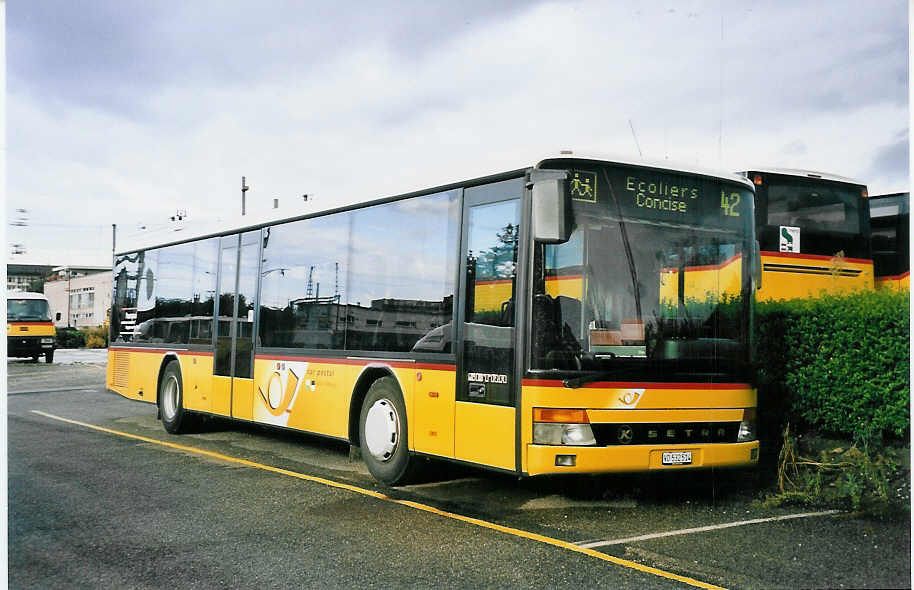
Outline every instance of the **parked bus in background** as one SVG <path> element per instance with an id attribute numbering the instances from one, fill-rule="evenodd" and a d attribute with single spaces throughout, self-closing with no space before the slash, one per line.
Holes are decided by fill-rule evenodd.
<path id="1" fill-rule="evenodd" d="M 910 251 L 909 202 L 909 192 L 875 196 L 869 198 L 869 204 L 872 232 L 874 268 L 877 288 L 884 288 L 905 291 L 909 290 Z"/>
<path id="2" fill-rule="evenodd" d="M 525 168 L 362 204 L 116 254 L 114 262 L 114 289 L 107 387 L 129 398 L 157 404 L 164 427 L 170 433 L 183 432 L 198 415 L 215 415 L 324 435 L 358 447 L 374 478 L 391 485 L 407 481 L 422 457 L 433 457 L 523 476 L 750 466 L 757 464 L 756 397 L 750 359 L 750 311 L 757 274 L 752 183 L 737 175 L 656 164 L 576 157 L 568 154 Z"/>
<path id="3" fill-rule="evenodd" d="M 11 358 L 20 357 L 31 357 L 36 363 L 40 356 L 44 356 L 47 363 L 52 363 L 56 344 L 56 332 L 50 314 L 48 299 L 42 293 L 10 292 L 7 296 L 7 356 Z"/>
<path id="4" fill-rule="evenodd" d="M 755 169 L 742 173 L 756 185 L 756 228 L 761 247 L 763 275 L 762 286 L 757 295 L 758 300 L 789 299 L 852 291 L 874 289 L 874 282 L 867 189 L 862 182 L 830 174 L 791 169 Z"/>

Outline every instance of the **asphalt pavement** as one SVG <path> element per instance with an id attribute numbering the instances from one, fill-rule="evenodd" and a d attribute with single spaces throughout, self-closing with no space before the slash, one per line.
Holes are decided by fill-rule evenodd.
<path id="1" fill-rule="evenodd" d="M 8 361 L 9 537 L 9 583 L 11 588 L 212 588 L 332 587 L 661 588 L 699 584 L 738 588 L 910 587 L 910 523 L 869 520 L 852 514 L 761 508 L 749 477 L 723 480 L 717 476 L 552 478 L 522 480 L 433 462 L 425 482 L 394 489 L 377 486 L 345 445 L 305 435 L 222 421 L 209 421 L 193 435 L 169 436 L 157 421 L 153 405 L 130 401 L 104 389 L 104 355 L 51 364 Z"/>

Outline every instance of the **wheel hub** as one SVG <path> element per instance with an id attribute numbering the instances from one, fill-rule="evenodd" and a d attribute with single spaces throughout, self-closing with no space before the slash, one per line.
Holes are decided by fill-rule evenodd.
<path id="1" fill-rule="evenodd" d="M 163 394 L 162 409 L 165 416 L 169 421 L 173 419 L 177 412 L 178 383 L 176 378 L 172 374 L 165 383 Z"/>
<path id="2" fill-rule="evenodd" d="M 385 398 L 374 402 L 368 411 L 365 422 L 365 445 L 373 457 L 380 461 L 387 461 L 392 457 L 399 441 L 399 421 L 396 410 L 391 402 Z"/>

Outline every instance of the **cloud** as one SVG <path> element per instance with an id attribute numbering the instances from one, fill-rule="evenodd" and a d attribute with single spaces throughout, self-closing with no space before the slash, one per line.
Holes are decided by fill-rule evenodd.
<path id="1" fill-rule="evenodd" d="M 906 190 L 909 183 L 910 142 L 908 128 L 898 132 L 892 141 L 878 149 L 870 167 L 868 177 L 886 178 L 891 186 L 902 187 Z M 885 191 L 881 184 L 879 191 Z M 871 190 L 869 194 L 879 194 Z"/>
<path id="2" fill-rule="evenodd" d="M 31 252 L 41 246 L 76 264 L 91 252 L 103 264 L 111 245 L 105 228 L 117 222 L 124 238 L 143 224 L 167 236 L 175 233 L 166 220 L 179 208 L 188 211 L 187 230 L 204 222 L 237 223 L 241 176 L 248 177 L 248 212 L 270 216 L 273 198 L 280 198 L 280 214 L 294 214 L 402 193 L 528 165 L 563 148 L 636 155 L 630 120 L 645 156 L 734 169 L 761 164 L 818 169 L 862 178 L 873 186 L 896 191 L 905 175 L 897 165 L 898 130 L 908 128 L 906 4 L 894 0 L 873 8 L 848 1 L 821 6 L 781 1 L 761 8 L 747 2 L 718 3 L 695 0 L 670 7 L 651 3 L 568 2 L 475 2 L 469 3 L 398 3 L 396 11 L 381 3 L 350 5 L 323 3 L 123 2 L 12 4 L 8 10 L 8 212 L 26 205 L 36 218 L 96 228 L 71 247 L 78 230 L 26 234 Z"/>

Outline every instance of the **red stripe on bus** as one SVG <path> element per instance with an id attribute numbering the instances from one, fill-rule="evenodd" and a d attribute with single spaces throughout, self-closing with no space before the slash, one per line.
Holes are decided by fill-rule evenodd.
<path id="1" fill-rule="evenodd" d="M 131 347 L 109 347 L 109 351 L 146 353 L 155 354 L 162 354 L 172 352 L 184 356 L 214 356 L 214 352 L 204 351 L 194 351 L 174 349 L 147 348 Z"/>
<path id="2" fill-rule="evenodd" d="M 53 321 L 8 321 L 8 324 L 12 326 L 49 326 L 53 325 Z"/>
<path id="3" fill-rule="evenodd" d="M 583 279 L 585 275 L 579 274 L 570 274 L 568 275 L 554 275 L 545 277 L 545 281 L 558 281 L 562 280 Z"/>
<path id="4" fill-rule="evenodd" d="M 363 366 L 371 364 L 378 364 L 398 368 L 411 368 L 429 370 L 455 371 L 456 367 L 454 364 L 410 362 L 382 359 L 348 359 L 279 355 L 263 355 L 258 354 L 254 357 L 258 360 L 279 361 L 290 361 L 331 364 L 355 366 Z"/>
<path id="5" fill-rule="evenodd" d="M 487 279 L 485 280 L 479 280 L 475 281 L 475 285 L 479 286 L 482 285 L 508 284 L 512 283 L 513 279 Z"/>
<path id="6" fill-rule="evenodd" d="M 722 390 L 742 389 L 747 390 L 752 388 L 748 385 L 743 383 L 667 383 L 621 382 L 595 382 L 580 386 L 584 388 L 650 389 L 671 389 L 680 390 L 699 389 Z M 547 379 L 524 379 L 522 383 L 526 386 L 553 387 L 564 387 L 563 381 Z"/>
<path id="7" fill-rule="evenodd" d="M 908 271 L 898 275 L 876 277 L 877 282 L 878 281 L 901 280 L 909 276 L 910 271 Z"/>
<path id="8" fill-rule="evenodd" d="M 781 252 L 761 251 L 761 256 L 777 257 L 795 259 L 799 260 L 804 259 L 830 261 L 836 258 L 835 256 L 816 255 L 812 254 L 793 253 Z M 859 264 L 873 265 L 872 260 L 855 258 L 842 258 L 843 261 Z"/>
<path id="9" fill-rule="evenodd" d="M 721 263 L 713 265 L 708 265 L 686 266 L 684 271 L 688 272 L 703 271 L 720 270 L 729 265 L 741 259 L 743 255 L 738 254 Z M 661 271 L 670 273 L 679 271 L 678 267 L 664 267 Z"/>

